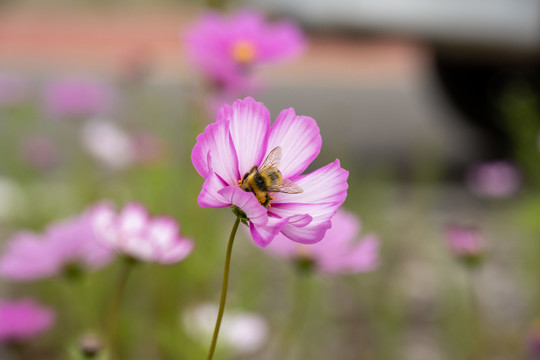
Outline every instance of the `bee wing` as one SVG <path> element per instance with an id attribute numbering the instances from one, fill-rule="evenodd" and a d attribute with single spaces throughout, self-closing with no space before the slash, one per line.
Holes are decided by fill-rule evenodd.
<path id="1" fill-rule="evenodd" d="M 295 194 L 302 193 L 303 189 L 295 183 L 288 179 L 283 179 L 281 185 L 273 186 L 268 187 L 268 191 L 273 192 L 279 192 L 291 194 Z"/>
<path id="2" fill-rule="evenodd" d="M 281 147 L 277 146 L 269 153 L 259 168 L 260 171 L 266 168 L 273 167 L 278 168 L 281 161 L 282 153 Z"/>

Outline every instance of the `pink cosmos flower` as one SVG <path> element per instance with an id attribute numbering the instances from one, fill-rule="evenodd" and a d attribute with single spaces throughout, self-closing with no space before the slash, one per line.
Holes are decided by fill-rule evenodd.
<path id="1" fill-rule="evenodd" d="M 25 80 L 21 77 L 17 75 L 13 74 L 4 73 L 0 73 L 0 107 L 5 107 L 14 106 L 19 104 L 24 101 L 27 95 L 27 84 Z"/>
<path id="2" fill-rule="evenodd" d="M 220 111 L 216 122 L 207 126 L 204 132 L 197 137 L 197 142 L 192 152 L 192 161 L 197 171 L 205 180 L 198 198 L 198 204 L 203 207 L 219 208 L 233 206 L 241 210 L 249 220 L 250 232 L 255 242 L 262 247 L 267 246 L 280 232 L 293 241 L 310 244 L 320 241 L 331 226 L 331 219 L 346 198 L 348 171 L 341 169 L 339 159 L 307 175 L 301 175 L 318 154 L 322 143 L 318 126 L 313 118 L 302 116 L 297 116 L 292 108 L 282 110 L 272 126 L 268 109 L 263 104 L 249 98 L 237 101 L 231 106 L 224 106 Z M 282 149 L 281 162 L 276 165 L 284 179 L 288 179 L 301 188 L 304 192 L 294 194 L 277 192 L 273 193 L 268 207 L 262 206 L 253 193 L 244 191 L 237 185 L 254 166 L 260 167 L 267 155 L 278 146 Z"/>
<path id="3" fill-rule="evenodd" d="M 520 172 L 512 163 L 505 161 L 494 161 L 481 164 L 474 167 L 468 172 L 466 181 L 468 186 L 473 193 L 479 196 L 483 197 L 502 198 L 511 196 L 516 193 L 521 185 L 522 179 Z"/>
<path id="4" fill-rule="evenodd" d="M 486 250 L 485 240 L 478 230 L 470 227 L 465 227 L 452 224 L 447 226 L 445 232 L 446 238 L 451 249 L 455 256 L 467 262 L 475 263 L 482 258 Z"/>
<path id="5" fill-rule="evenodd" d="M 112 254 L 110 250 L 98 241 L 93 231 L 91 215 L 93 210 L 89 210 L 81 215 L 59 222 L 54 223 L 48 227 L 43 235 L 26 232 L 17 233 L 9 243 L 0 258 L 0 276 L 16 281 L 31 281 L 57 275 L 65 271 L 81 267 L 85 269 L 94 270 L 102 267 L 110 262 Z"/>
<path id="6" fill-rule="evenodd" d="M 50 116 L 56 118 L 72 118 L 87 117 L 101 115 L 110 111 L 116 100 L 116 93 L 110 84 L 93 79 L 70 77 L 65 77 L 50 83 L 45 87 L 44 100 L 45 111 Z"/>
<path id="7" fill-rule="evenodd" d="M 332 219 L 332 226 L 326 233 L 323 240 L 315 244 L 309 245 L 300 244 L 289 241 L 282 235 L 277 236 L 267 249 L 277 255 L 295 260 L 301 265 L 307 262 L 320 272 L 331 274 L 337 274 L 373 271 L 378 265 L 378 257 L 379 239 L 374 235 L 367 235 L 356 242 L 360 229 L 360 223 L 354 215 L 340 209 Z"/>
<path id="8" fill-rule="evenodd" d="M 0 300 L 0 343 L 13 342 L 18 342 L 27 340 L 40 334 L 50 328 L 54 321 L 54 313 L 49 309 L 39 305 L 29 299 L 10 302 Z"/>
<path id="9" fill-rule="evenodd" d="M 292 23 L 283 21 L 272 24 L 267 23 L 262 14 L 251 11 L 243 11 L 230 16 L 214 13 L 209 13 L 204 16 L 188 30 L 185 37 L 187 55 L 192 64 L 196 67 L 214 84 L 221 89 L 247 89 L 254 84 L 250 73 L 254 66 L 289 59 L 299 55 L 304 48 L 305 40 L 299 28 Z"/>
<path id="10" fill-rule="evenodd" d="M 189 255 L 193 248 L 193 242 L 179 235 L 179 227 L 174 219 L 163 216 L 150 218 L 145 208 L 139 204 L 128 204 L 118 215 L 110 206 L 105 205 L 95 210 L 93 216 L 94 229 L 101 240 L 121 253 L 143 261 L 171 264 L 180 261 Z"/>

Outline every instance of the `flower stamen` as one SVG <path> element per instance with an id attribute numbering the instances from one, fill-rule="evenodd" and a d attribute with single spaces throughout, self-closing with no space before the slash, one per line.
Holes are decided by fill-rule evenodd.
<path id="1" fill-rule="evenodd" d="M 237 42 L 233 45 L 232 52 L 232 56 L 234 60 L 240 64 L 246 65 L 253 62 L 256 56 L 256 51 L 254 45 L 248 41 L 242 40 Z"/>

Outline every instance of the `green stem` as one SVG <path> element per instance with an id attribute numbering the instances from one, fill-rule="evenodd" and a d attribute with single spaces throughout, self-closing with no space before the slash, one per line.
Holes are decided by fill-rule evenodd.
<path id="1" fill-rule="evenodd" d="M 470 311 L 471 327 L 470 329 L 471 333 L 472 344 L 471 350 L 471 354 L 470 358 L 473 360 L 482 358 L 482 343 L 483 341 L 481 331 L 481 321 L 480 314 L 476 292 L 474 277 L 474 269 L 468 268 L 467 273 L 468 290 Z"/>
<path id="2" fill-rule="evenodd" d="M 7 342 L 8 354 L 10 351 L 13 356 L 13 359 L 18 360 L 23 360 L 27 359 L 25 349 L 22 343 L 16 342 L 11 343 Z"/>
<path id="3" fill-rule="evenodd" d="M 135 263 L 135 260 L 131 258 L 125 258 L 122 263 L 117 283 L 116 290 L 111 299 L 108 311 L 108 315 L 105 321 L 106 325 L 106 331 L 109 351 L 113 357 L 114 350 L 114 340 L 116 335 L 116 331 L 121 303 L 124 296 L 128 278 L 132 268 Z"/>
<path id="4" fill-rule="evenodd" d="M 281 347 L 278 359 L 287 359 L 291 351 L 291 347 L 295 340 L 300 338 L 309 313 L 309 301 L 311 293 L 311 286 L 312 276 L 311 271 L 296 271 L 295 278 L 295 284 L 294 289 L 293 302 L 286 327 L 282 333 L 281 341 L 279 341 Z"/>
<path id="5" fill-rule="evenodd" d="M 214 354 L 220 327 L 224 311 L 226 301 L 228 286 L 230 264 L 234 240 L 241 218 L 237 217 L 232 229 L 230 236 L 226 253 L 221 295 L 220 304 L 217 318 L 212 340 L 207 358 L 207 360 L 211 360 Z"/>

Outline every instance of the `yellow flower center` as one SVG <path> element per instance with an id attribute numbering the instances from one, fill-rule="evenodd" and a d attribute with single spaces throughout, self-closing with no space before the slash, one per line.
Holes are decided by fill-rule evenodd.
<path id="1" fill-rule="evenodd" d="M 255 60 L 256 53 L 255 48 L 251 42 L 247 41 L 239 41 L 234 44 L 232 51 L 232 55 L 235 61 L 241 64 L 249 64 Z"/>

